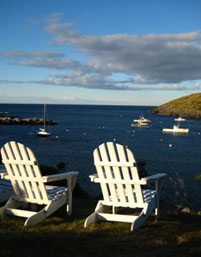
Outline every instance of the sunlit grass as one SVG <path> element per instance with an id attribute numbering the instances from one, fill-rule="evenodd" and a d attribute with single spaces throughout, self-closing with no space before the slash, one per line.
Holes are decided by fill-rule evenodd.
<path id="1" fill-rule="evenodd" d="M 139 230 L 130 233 L 130 224 L 123 223 L 101 222 L 93 224 L 86 228 L 83 227 L 85 219 L 93 210 L 97 201 L 83 199 L 74 199 L 73 215 L 69 217 L 65 215 L 64 207 L 52 216 L 47 218 L 36 226 L 27 228 L 23 226 L 24 220 L 20 218 L 15 218 L 7 217 L 0 220 L 0 256 L 18 257 L 25 256 L 27 257 L 32 256 L 66 256 L 113 256 L 117 257 L 122 256 L 138 256 L 142 257 L 151 256 L 180 256 L 184 257 L 195 256 L 201 256 L 201 217 L 188 214 L 173 214 L 162 211 L 160 222 L 155 222 L 154 216 L 151 216 Z"/>

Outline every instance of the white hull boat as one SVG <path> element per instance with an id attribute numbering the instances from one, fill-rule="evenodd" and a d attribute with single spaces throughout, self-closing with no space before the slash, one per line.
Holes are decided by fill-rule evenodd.
<path id="1" fill-rule="evenodd" d="M 40 136 L 46 137 L 51 135 L 51 133 L 47 132 L 45 129 L 41 128 L 39 128 L 39 133 L 38 131 L 37 135 Z"/>
<path id="2" fill-rule="evenodd" d="M 163 128 L 163 132 L 174 133 L 188 133 L 189 131 L 189 129 L 187 128 L 181 128 L 177 125 L 174 125 L 173 128 Z"/>
<path id="3" fill-rule="evenodd" d="M 43 128 L 39 128 L 39 133 L 38 131 L 37 135 L 43 137 L 47 137 L 51 135 L 51 133 L 46 131 L 46 105 L 44 105 L 44 113 L 43 122 L 44 120 Z"/>
<path id="4" fill-rule="evenodd" d="M 150 127 L 149 123 L 140 121 L 137 122 L 130 125 L 133 127 L 137 127 L 144 128 L 149 128 Z"/>
<path id="5" fill-rule="evenodd" d="M 175 118 L 174 120 L 179 122 L 182 121 L 186 121 L 186 119 L 181 117 L 177 117 L 179 118 Z"/>
<path id="6" fill-rule="evenodd" d="M 140 119 L 135 119 L 134 122 L 141 123 L 139 122 L 147 123 L 152 121 L 148 119 L 146 119 L 143 115 L 138 118 Z"/>

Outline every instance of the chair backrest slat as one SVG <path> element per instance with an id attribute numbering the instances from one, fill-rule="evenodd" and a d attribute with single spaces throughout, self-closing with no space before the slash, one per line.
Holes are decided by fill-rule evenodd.
<path id="1" fill-rule="evenodd" d="M 110 156 L 110 163 L 112 164 L 113 172 L 113 176 L 115 180 L 120 180 L 122 179 L 121 168 L 122 164 L 120 164 L 120 159 L 118 158 L 118 154 L 114 147 L 113 143 L 108 143 L 109 152 Z M 116 188 L 118 193 L 118 197 L 120 200 L 120 202 L 126 202 L 125 185 L 123 184 L 116 184 Z M 125 161 L 124 163 L 126 163 Z"/>
<path id="2" fill-rule="evenodd" d="M 133 183 L 126 183 L 126 181 L 139 180 L 138 170 L 135 164 L 135 160 L 133 154 L 128 148 L 116 143 L 110 142 L 102 144 L 94 150 L 94 161 L 100 182 L 104 200 L 108 202 L 112 202 L 116 205 L 123 206 L 127 205 L 128 206 L 134 205 L 137 203 L 143 204 L 144 201 L 143 198 L 141 185 L 137 185 Z M 125 181 L 125 183 L 118 183 L 119 180 Z M 107 179 L 111 182 L 108 182 L 104 179 Z M 103 181 L 100 181 L 102 177 Z"/>
<path id="3" fill-rule="evenodd" d="M 109 187 L 108 189 L 107 183 L 101 182 L 101 187 L 103 196 L 106 201 L 109 201 L 109 195 L 110 197 L 109 191 Z M 106 178 L 106 173 L 104 167 L 105 166 L 97 166 L 96 169 L 100 179 L 102 179 Z M 94 160 L 97 160 L 101 162 L 101 157 L 99 149 L 96 149 L 94 152 Z"/>
<path id="4" fill-rule="evenodd" d="M 126 162 L 126 159 L 128 162 L 128 157 L 127 155 L 128 149 L 127 149 L 121 145 L 117 144 L 116 146 L 120 161 L 122 162 L 122 161 Z M 125 184 L 125 189 L 126 195 L 128 198 L 128 202 L 131 203 L 135 202 L 134 197 L 134 192 L 133 194 L 134 189 L 134 185 L 132 184 Z M 121 166 L 121 174 L 123 179 L 126 180 L 130 180 L 132 179 L 130 175 L 130 171 L 129 167 Z"/>
<path id="5" fill-rule="evenodd" d="M 30 170 L 30 174 L 33 174 L 33 178 L 34 176 L 37 180 L 37 182 L 33 184 L 33 188 L 35 189 L 35 193 L 37 197 L 37 198 L 41 198 L 43 200 L 48 200 L 46 189 L 44 185 L 38 163 L 32 166 L 29 166 L 28 169 Z M 27 147 L 27 151 L 31 160 L 35 160 L 35 157 L 32 151 L 28 148 Z"/>
<path id="6" fill-rule="evenodd" d="M 42 178 L 37 161 L 32 151 L 27 147 L 22 144 L 12 141 L 6 144 L 1 148 L 2 161 L 4 164 L 11 181 L 15 194 L 28 202 L 36 202 L 41 204 L 45 204 L 49 202 L 47 194 L 44 183 L 43 184 Z"/>
<path id="7" fill-rule="evenodd" d="M 13 164 L 12 162 L 13 167 L 17 168 L 19 171 L 20 172 L 16 175 L 22 179 L 19 180 L 17 179 L 18 183 L 21 180 L 21 182 L 23 186 L 20 187 L 21 191 L 26 198 L 32 198 L 33 200 L 34 196 L 31 188 L 30 181 L 31 180 L 23 180 L 23 178 L 25 178 L 29 177 L 29 174 L 26 168 L 27 168 L 28 165 L 19 164 L 15 163 Z M 25 159 L 26 160 L 28 159 L 27 156 L 24 158 L 23 158 L 25 154 L 26 155 L 25 151 L 26 151 L 25 147 L 19 145 L 15 142 L 12 142 L 11 144 L 12 150 L 16 159 L 20 161 Z M 20 148 L 22 149 L 19 149 Z M 12 161 L 13 163 L 13 160 Z"/>
<path id="8" fill-rule="evenodd" d="M 103 162 L 110 160 L 110 153 L 108 151 L 108 146 L 107 148 L 105 144 L 102 144 L 99 148 L 100 150 L 101 158 Z M 107 185 L 109 194 L 110 194 L 113 200 L 113 201 L 117 202 L 118 200 L 117 192 L 116 189 L 116 185 L 112 183 L 108 183 Z M 111 166 L 104 166 L 105 174 L 106 178 L 111 179 L 115 178 L 114 177 L 114 172 Z"/>

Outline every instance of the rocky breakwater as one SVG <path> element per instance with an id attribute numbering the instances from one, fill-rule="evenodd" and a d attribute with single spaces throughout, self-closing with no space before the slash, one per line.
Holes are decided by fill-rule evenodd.
<path id="1" fill-rule="evenodd" d="M 0 118 L 0 125 L 42 125 L 44 122 L 45 121 L 41 118 L 34 118 L 36 117 L 30 118 L 23 118 L 19 117 L 7 116 L 1 115 Z M 57 123 L 53 120 L 46 120 L 46 125 L 56 125 Z"/>
<path id="2" fill-rule="evenodd" d="M 165 104 L 155 108 L 151 110 L 151 112 L 157 114 L 161 115 L 176 116 L 186 117 L 197 118 L 201 118 L 201 93 L 195 93 L 197 94 L 193 94 L 176 99 L 169 102 Z"/>

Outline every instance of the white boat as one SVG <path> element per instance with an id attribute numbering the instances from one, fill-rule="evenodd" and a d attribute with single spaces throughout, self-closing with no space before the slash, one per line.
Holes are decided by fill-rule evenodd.
<path id="1" fill-rule="evenodd" d="M 46 106 L 44 103 L 44 115 L 43 119 L 44 123 L 43 124 L 43 128 L 39 128 L 39 130 L 37 134 L 39 136 L 46 137 L 51 135 L 51 133 L 47 131 L 46 130 Z"/>
<path id="2" fill-rule="evenodd" d="M 177 117 L 179 118 L 175 118 L 174 120 L 179 122 L 182 121 L 186 121 L 186 119 L 181 117 Z"/>
<path id="3" fill-rule="evenodd" d="M 134 122 L 143 122 L 147 123 L 152 121 L 148 119 L 147 119 L 142 115 L 143 116 L 139 116 L 139 119 L 135 119 Z"/>
<path id="4" fill-rule="evenodd" d="M 138 121 L 130 125 L 133 127 L 138 127 L 145 128 L 149 128 L 150 126 L 148 122 L 140 121 Z"/>
<path id="5" fill-rule="evenodd" d="M 39 128 L 39 132 L 36 134 L 39 136 L 44 136 L 44 137 L 52 135 L 51 134 L 51 133 L 46 131 L 45 128 Z"/>
<path id="6" fill-rule="evenodd" d="M 179 125 L 174 125 L 173 128 L 163 128 L 163 132 L 167 132 L 170 133 L 168 132 L 173 133 L 188 133 L 189 131 L 189 129 L 187 128 L 180 128 Z"/>

